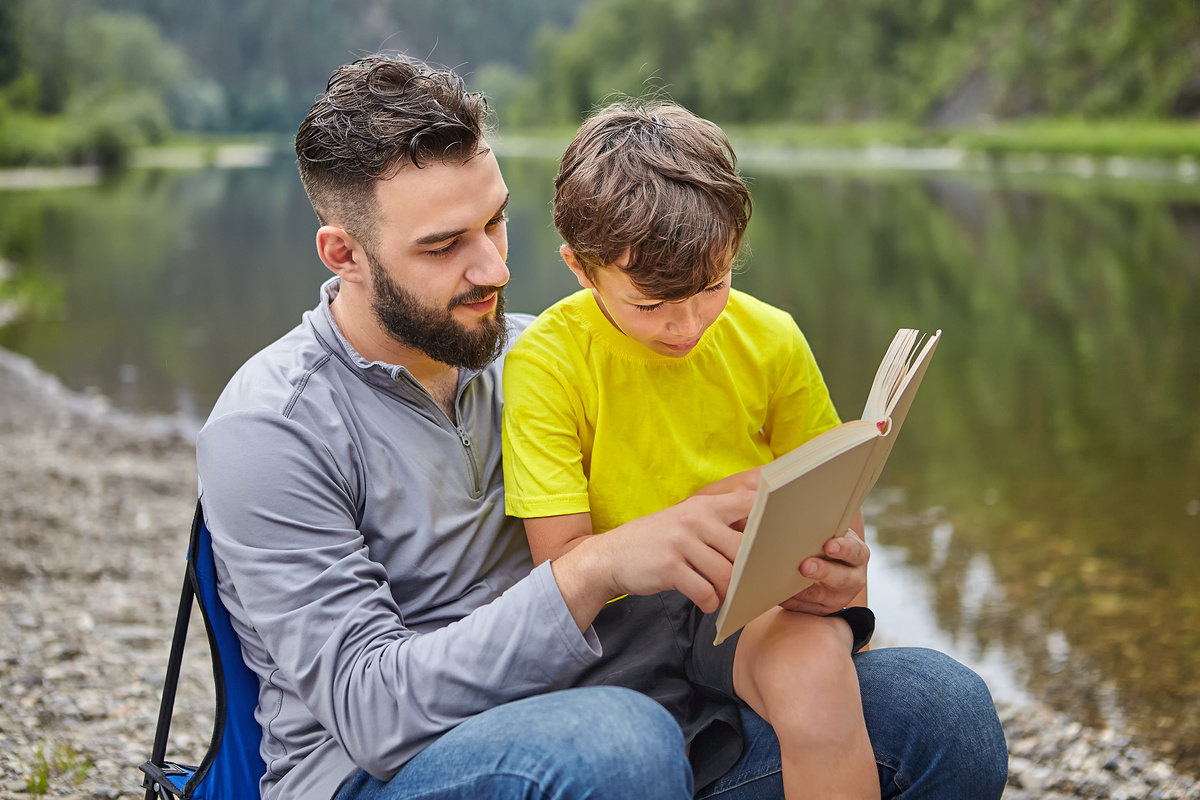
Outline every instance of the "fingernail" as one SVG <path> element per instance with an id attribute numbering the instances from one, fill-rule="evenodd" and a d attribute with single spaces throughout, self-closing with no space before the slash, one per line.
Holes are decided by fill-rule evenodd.
<path id="1" fill-rule="evenodd" d="M 835 541 L 830 543 L 827 549 L 827 553 L 830 555 L 835 555 L 840 552 L 841 547 L 838 542 Z"/>

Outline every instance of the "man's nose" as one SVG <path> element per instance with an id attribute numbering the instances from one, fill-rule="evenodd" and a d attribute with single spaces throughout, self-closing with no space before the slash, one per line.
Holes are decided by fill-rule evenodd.
<path id="1" fill-rule="evenodd" d="M 508 282 L 510 273 L 505 262 L 504 255 L 493 241 L 488 239 L 481 242 L 477 255 L 466 277 L 473 284 L 479 286 L 503 286 Z"/>

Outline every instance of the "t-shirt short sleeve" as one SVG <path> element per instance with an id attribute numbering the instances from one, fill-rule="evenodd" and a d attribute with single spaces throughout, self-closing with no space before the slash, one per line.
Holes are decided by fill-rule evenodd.
<path id="1" fill-rule="evenodd" d="M 588 482 L 584 467 L 580 425 L 582 414 L 578 395 L 558 371 L 535 354 L 514 350 L 506 358 L 503 380 L 505 402 L 503 412 L 503 460 L 506 511 L 511 517 L 532 518 L 589 512 Z"/>
<path id="2" fill-rule="evenodd" d="M 791 358 L 779 384 L 770 400 L 764 430 L 775 458 L 781 456 L 819 435 L 839 425 L 840 420 L 812 351 L 805 337 L 789 318 L 792 338 Z"/>

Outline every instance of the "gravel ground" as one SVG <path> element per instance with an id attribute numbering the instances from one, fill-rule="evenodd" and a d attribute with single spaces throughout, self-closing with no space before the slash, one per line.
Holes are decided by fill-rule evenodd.
<path id="1" fill-rule="evenodd" d="M 193 431 L 179 419 L 134 417 L 109 409 L 101 399 L 70 394 L 24 359 L 0 350 L 0 618 L 0 798 L 29 799 L 30 778 L 45 772 L 47 797 L 90 798 L 142 797 L 136 766 L 148 757 L 179 589 L 195 490 Z M 1200 783 L 1151 758 L 1118 731 L 1089 729 L 1045 708 L 1004 706 L 1000 708 L 1010 747 L 1010 778 L 1005 800 L 1072 798 L 1200 798 Z M 171 753 L 181 760 L 198 760 L 212 728 L 212 697 L 201 622 L 195 618 L 176 707 Z"/>

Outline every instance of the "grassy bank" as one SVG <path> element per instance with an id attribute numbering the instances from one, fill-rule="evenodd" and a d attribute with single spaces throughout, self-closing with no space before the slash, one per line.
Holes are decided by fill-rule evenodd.
<path id="1" fill-rule="evenodd" d="M 1200 161 L 1200 121 L 1158 121 L 1047 119 L 957 128 L 929 128 L 902 123 L 875 121 L 821 125 L 792 123 L 723 126 L 735 144 L 788 149 L 865 149 L 879 146 L 918 149 L 950 148 L 996 157 L 1042 155 L 1053 158 L 1077 156 Z M 63 166 L 85 164 L 151 166 L 181 162 L 207 165 L 221 160 L 218 154 L 232 147 L 291 148 L 291 135 L 231 136 L 170 133 L 164 141 L 152 142 L 132 131 L 124 135 L 103 124 L 84 124 L 68 118 L 11 113 L 0 115 L 0 167 Z M 502 150 L 521 155 L 558 155 L 574 133 L 572 125 L 526 129 L 504 125 L 501 111 L 501 133 L 498 142 Z"/>
<path id="2" fill-rule="evenodd" d="M 759 144 L 805 147 L 862 147 L 881 144 L 908 147 L 952 147 L 997 155 L 1026 154 L 1109 156 L 1172 159 L 1200 156 L 1200 121 L 1153 121 L 1057 119 L 999 122 L 991 125 L 955 128 L 929 128 L 896 123 L 877 122 L 831 125 L 778 124 L 751 126 L 728 126 L 731 137 Z"/>
<path id="3" fill-rule="evenodd" d="M 1185 158 L 1200 159 L 1200 121 L 1043 119 L 1018 122 L 999 122 L 986 126 L 951 128 L 928 128 L 902 123 L 878 121 L 822 125 L 793 123 L 746 125 L 722 125 L 730 137 L 737 144 L 799 149 L 862 149 L 881 146 L 912 148 L 953 148 L 996 156 L 1025 155 L 1115 157 L 1174 160 Z M 556 127 L 533 130 L 504 129 L 504 138 L 519 142 L 525 138 L 568 142 L 573 132 L 570 128 Z"/>
<path id="4" fill-rule="evenodd" d="M 155 107 L 135 101 L 105 103 L 70 114 L 48 115 L 0 107 L 0 167 L 31 167 L 93 166 L 108 169 L 124 167 L 135 148 L 164 142 L 171 130 L 164 114 Z"/>
<path id="5" fill-rule="evenodd" d="M 210 166 L 261 166 L 269 160 L 269 151 L 291 148 L 291 137 L 283 135 L 239 135 L 169 134 L 162 138 L 145 136 L 134 130 L 122 130 L 109 126 L 83 123 L 67 117 L 24 114 L 0 115 L 0 170 L 18 170 L 33 168 L 97 167 L 106 170 L 128 167 L 195 168 Z"/>
<path id="6" fill-rule="evenodd" d="M 64 116 L 49 116 L 18 112 L 5 112 L 0 108 L 0 167 L 49 166 L 77 165 L 84 163 L 91 148 L 86 134 Z"/>

